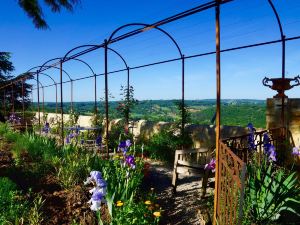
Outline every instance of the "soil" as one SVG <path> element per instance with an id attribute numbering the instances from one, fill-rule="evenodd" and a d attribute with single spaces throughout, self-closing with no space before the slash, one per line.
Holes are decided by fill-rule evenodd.
<path id="1" fill-rule="evenodd" d="M 88 193 L 88 189 L 79 185 L 69 190 L 63 190 L 60 185 L 59 182 L 54 175 L 50 173 L 43 177 L 39 178 L 33 176 L 21 167 L 16 167 L 10 149 L 11 145 L 1 140 L 0 159 L 0 177 L 5 176 L 9 178 L 17 184 L 21 190 L 28 194 L 29 188 L 30 188 L 34 196 L 40 195 L 44 201 L 41 211 L 44 219 L 40 224 L 51 225 L 66 225 L 76 221 L 78 223 L 88 225 L 92 225 L 96 224 L 95 220 L 95 216 L 89 207 L 88 202 L 89 198 Z M 26 153 L 23 153 L 21 157 L 26 163 L 30 163 L 31 160 L 28 158 Z"/>
<path id="2" fill-rule="evenodd" d="M 201 196 L 202 179 L 199 177 L 188 177 L 179 175 L 178 184 L 175 192 L 171 184 L 172 174 L 172 166 L 160 162 L 148 161 L 150 165 L 148 175 L 145 177 L 143 185 L 144 189 L 154 188 L 154 192 L 157 194 L 158 202 L 162 208 L 163 211 L 161 219 L 161 225 L 200 225 L 211 224 L 212 210 L 212 204 L 207 204 L 212 202 L 214 188 L 209 186 L 205 197 L 201 199 L 200 194 Z M 210 185 L 214 184 L 212 179 L 210 179 Z"/>

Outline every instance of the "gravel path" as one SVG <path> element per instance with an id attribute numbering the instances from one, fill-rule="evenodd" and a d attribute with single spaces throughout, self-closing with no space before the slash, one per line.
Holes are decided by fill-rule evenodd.
<path id="1" fill-rule="evenodd" d="M 178 184 L 176 193 L 174 193 L 173 188 L 171 184 L 172 174 L 172 167 L 163 164 L 158 162 L 148 162 L 151 164 L 150 169 L 149 175 L 145 179 L 144 185 L 149 188 L 153 187 L 158 198 L 158 201 L 161 206 L 163 210 L 163 215 L 161 219 L 161 224 L 166 225 L 197 225 L 210 224 L 203 221 L 203 215 L 199 212 L 204 210 L 202 206 L 205 199 L 200 199 L 201 190 L 201 186 L 202 180 L 198 177 L 193 177 L 179 176 Z M 213 189 L 208 187 L 207 194 L 212 193 Z"/>

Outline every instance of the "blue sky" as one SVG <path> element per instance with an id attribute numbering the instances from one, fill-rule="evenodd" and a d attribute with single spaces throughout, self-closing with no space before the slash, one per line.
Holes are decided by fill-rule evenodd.
<path id="1" fill-rule="evenodd" d="M 44 13 L 50 28 L 49 30 L 37 30 L 26 15 L 18 6 L 16 1 L 2 0 L 2 6 L 0 16 L 0 50 L 12 52 L 12 60 L 16 68 L 15 75 L 19 74 L 52 58 L 62 56 L 69 50 L 77 45 L 102 43 L 104 39 L 109 37 L 112 31 L 123 24 L 136 22 L 151 23 L 206 2 L 209 0 L 163 0 L 142 1 L 133 0 L 127 1 L 115 0 L 109 1 L 83 0 L 73 13 L 63 11 L 59 14 L 54 14 L 44 7 Z M 261 82 L 264 77 L 279 77 L 281 73 L 281 48 L 279 44 L 230 52 L 222 54 L 222 98 L 240 98 L 263 99 L 274 96 L 275 92 L 263 86 Z M 221 48 L 227 48 L 264 41 L 274 40 L 280 37 L 275 18 L 266 0 L 237 0 L 221 7 Z M 137 99 L 170 99 L 181 98 L 181 65 L 179 61 L 170 63 L 131 71 L 131 79 Z M 215 50 L 214 15 L 214 10 L 208 10 L 161 27 L 167 31 L 175 38 L 186 56 Z M 152 30 L 109 46 L 122 54 L 130 67 L 162 60 L 178 57 L 178 52 L 168 38 L 157 31 Z M 215 98 L 215 55 L 186 60 L 186 99 L 200 99 Z M 300 35 L 300 1 L 292 0 L 273 0 L 281 17 L 285 33 L 287 37 Z M 287 42 L 286 57 L 286 71 L 287 77 L 293 77 L 300 74 L 300 40 Z M 74 83 L 74 101 L 93 101 L 93 79 Z M 81 57 L 89 63 L 97 73 L 103 73 L 104 50 L 100 49 Z M 115 100 L 119 99 L 120 85 L 126 85 L 126 73 L 122 72 L 109 76 L 109 89 Z M 85 76 L 90 75 L 90 71 L 84 66 L 75 62 L 67 62 L 64 67 L 74 79 Z M 123 62 L 112 53 L 109 53 L 109 71 L 124 68 Z M 45 88 L 45 101 L 55 101 L 55 88 Z M 102 76 L 98 80 L 98 97 L 103 96 L 104 80 Z M 300 97 L 300 86 L 286 93 L 290 97 Z M 70 99 L 70 84 L 65 84 L 64 89 L 64 98 L 66 102 Z M 55 70 L 49 70 L 45 73 L 50 74 L 55 80 L 59 81 L 59 73 Z M 44 85 L 51 84 L 51 80 L 45 77 L 40 79 Z M 120 33 L 130 31 L 126 29 Z"/>

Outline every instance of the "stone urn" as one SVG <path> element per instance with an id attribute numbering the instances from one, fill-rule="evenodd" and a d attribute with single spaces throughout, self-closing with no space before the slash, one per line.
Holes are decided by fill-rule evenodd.
<path id="1" fill-rule="evenodd" d="M 288 90 L 296 86 L 300 85 L 300 77 L 299 75 L 293 78 L 269 78 L 265 77 L 262 82 L 264 86 L 266 86 L 278 92 L 277 95 L 274 96 L 274 98 L 278 98 L 287 97 L 284 93 L 284 91 Z M 270 83 L 271 81 L 272 85 L 268 83 Z M 291 83 L 294 82 L 293 84 Z"/>

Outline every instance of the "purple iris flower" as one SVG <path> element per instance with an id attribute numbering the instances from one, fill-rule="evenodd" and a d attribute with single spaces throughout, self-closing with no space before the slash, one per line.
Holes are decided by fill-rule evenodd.
<path id="1" fill-rule="evenodd" d="M 119 144 L 119 148 L 121 149 L 126 148 L 126 141 L 121 141 Z"/>
<path id="2" fill-rule="evenodd" d="M 275 149 L 275 148 L 272 144 L 271 147 L 270 146 L 269 151 L 268 158 L 273 161 L 276 162 L 276 154 L 277 156 Z"/>
<path id="3" fill-rule="evenodd" d="M 75 136 L 73 133 L 70 133 L 69 136 L 70 140 L 71 139 Z"/>
<path id="4" fill-rule="evenodd" d="M 96 145 L 99 146 L 101 145 L 102 141 L 102 137 L 99 135 L 96 139 Z"/>
<path id="5" fill-rule="evenodd" d="M 67 135 L 66 140 L 66 144 L 70 144 L 70 139 Z"/>
<path id="6" fill-rule="evenodd" d="M 21 118 L 19 117 L 14 113 L 12 113 L 9 117 L 9 122 L 12 123 L 20 124 L 21 122 Z"/>
<path id="7" fill-rule="evenodd" d="M 48 134 L 50 130 L 50 126 L 48 122 L 47 122 L 43 128 L 42 131 L 43 133 Z"/>
<path id="8" fill-rule="evenodd" d="M 127 139 L 125 143 L 127 148 L 128 148 L 132 145 L 130 140 L 128 138 L 128 141 Z"/>
<path id="9" fill-rule="evenodd" d="M 215 172 L 216 162 L 216 160 L 215 159 L 211 159 L 211 161 L 207 164 L 205 165 L 204 169 L 207 170 L 212 170 L 210 171 Z"/>
<path id="10" fill-rule="evenodd" d="M 300 148 L 296 147 L 295 146 L 292 150 L 292 155 L 296 156 L 300 156 Z"/>
<path id="11" fill-rule="evenodd" d="M 133 155 L 130 155 L 126 156 L 126 157 L 125 161 L 127 165 L 134 169 L 135 167 L 135 159 Z"/>
<path id="12" fill-rule="evenodd" d="M 102 175 L 101 172 L 97 171 L 91 171 L 90 173 L 90 177 L 94 179 L 95 180 L 102 179 Z"/>
<path id="13" fill-rule="evenodd" d="M 270 142 L 270 138 L 268 133 L 264 133 L 263 138 L 263 146 L 265 154 L 269 154 L 270 149 L 272 146 L 272 144 Z"/>
<path id="14" fill-rule="evenodd" d="M 101 178 L 102 179 L 95 179 L 96 185 L 96 186 L 101 188 L 106 187 L 107 187 L 107 184 L 105 180 Z"/>
<path id="15" fill-rule="evenodd" d="M 84 143 L 84 139 L 81 139 L 80 142 L 81 145 L 85 144 Z"/>
<path id="16" fill-rule="evenodd" d="M 92 197 L 91 196 L 92 201 L 101 201 L 103 198 L 104 197 L 102 192 L 98 191 L 94 191 Z"/>
<path id="17" fill-rule="evenodd" d="M 248 137 L 248 147 L 251 151 L 252 150 L 256 149 L 255 140 L 254 134 L 256 130 L 255 129 L 252 123 L 250 123 L 247 125 L 249 132 L 250 130 L 250 133 Z"/>

